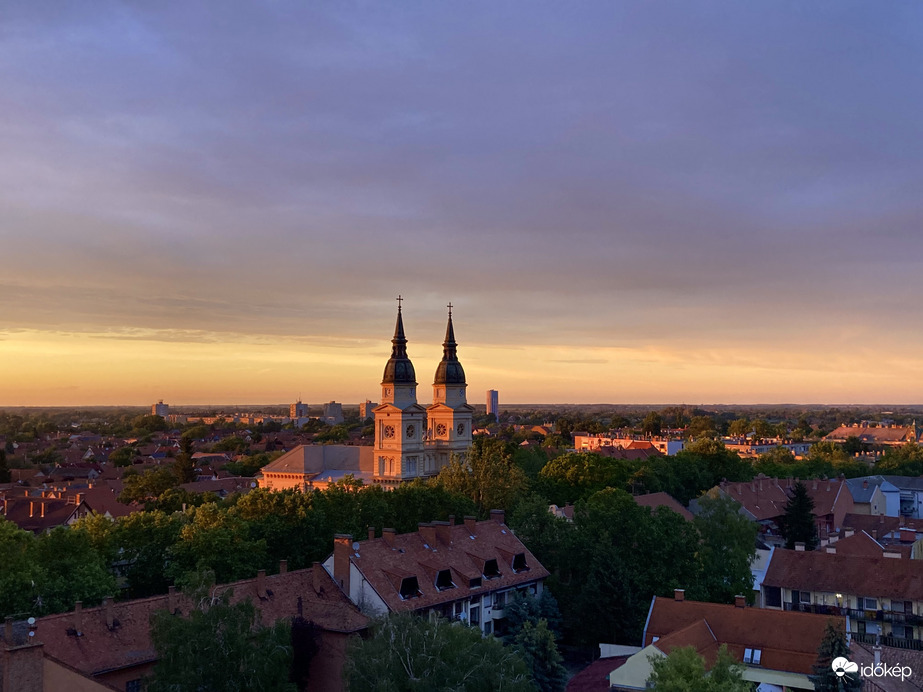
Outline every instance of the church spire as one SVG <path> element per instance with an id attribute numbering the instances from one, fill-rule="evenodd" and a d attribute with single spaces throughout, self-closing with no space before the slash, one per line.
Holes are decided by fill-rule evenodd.
<path id="1" fill-rule="evenodd" d="M 446 334 L 443 346 L 444 352 L 442 360 L 438 366 L 433 385 L 448 384 L 465 384 L 465 373 L 457 357 L 457 344 L 455 340 L 454 327 L 452 317 L 452 303 L 447 306 L 449 310 Z"/>
<path id="2" fill-rule="evenodd" d="M 399 305 L 394 335 L 392 339 L 392 349 L 391 356 L 385 367 L 382 384 L 407 384 L 416 385 L 414 368 L 408 356 L 406 347 L 407 341 L 404 331 L 402 316 L 402 296 L 397 297 Z"/>

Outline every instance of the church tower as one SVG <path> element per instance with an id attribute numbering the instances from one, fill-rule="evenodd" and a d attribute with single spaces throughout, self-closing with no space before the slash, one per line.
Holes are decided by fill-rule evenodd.
<path id="1" fill-rule="evenodd" d="M 381 405 L 375 408 L 374 481 L 386 484 L 395 484 L 424 474 L 424 434 L 426 409 L 417 403 L 415 372 L 406 350 L 407 340 L 404 333 L 401 304 L 402 298 L 398 296 L 399 305 L 391 355 L 385 367 L 382 385 Z"/>
<path id="2" fill-rule="evenodd" d="M 428 443 L 427 474 L 436 473 L 449 462 L 453 454 L 461 457 L 465 456 L 472 442 L 472 414 L 474 409 L 466 402 L 466 390 L 467 386 L 464 371 L 458 359 L 452 316 L 452 306 L 450 302 L 447 328 L 443 349 L 443 357 L 436 371 L 433 386 L 433 404 L 427 408 L 427 431 Z"/>

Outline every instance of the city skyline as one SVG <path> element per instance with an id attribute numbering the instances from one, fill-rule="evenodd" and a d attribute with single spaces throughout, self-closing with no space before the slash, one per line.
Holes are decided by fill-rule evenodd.
<path id="1" fill-rule="evenodd" d="M 864 3 L 527 3 L 411 6 L 335 5 L 160 4 L 12 2 L 3 17 L 0 46 L 0 234 L 6 264 L 0 286 L 0 405 L 228 404 L 375 400 L 401 293 L 409 350 L 425 399 L 441 354 L 446 304 L 451 301 L 471 402 L 496 388 L 504 401 L 520 403 L 916 403 L 923 400 L 923 333 L 914 308 L 923 282 L 920 222 L 923 7 Z"/>

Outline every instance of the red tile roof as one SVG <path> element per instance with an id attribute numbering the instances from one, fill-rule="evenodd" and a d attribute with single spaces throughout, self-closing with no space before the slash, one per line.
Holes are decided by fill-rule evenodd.
<path id="1" fill-rule="evenodd" d="M 66 525 L 75 519 L 86 514 L 89 510 L 84 503 L 77 505 L 73 500 L 53 498 L 31 497 L 20 496 L 5 498 L 2 503 L 6 519 L 14 523 L 21 529 L 38 533 L 60 526 Z"/>
<path id="2" fill-rule="evenodd" d="M 110 606 L 113 626 L 107 625 L 106 606 L 83 609 L 79 626 L 74 612 L 40 618 L 37 622 L 36 639 L 44 645 L 44 653 L 88 675 L 149 663 L 156 659 L 150 636 L 149 618 L 155 611 L 169 609 L 170 596 L 165 596 L 115 603 Z M 304 617 L 325 630 L 337 632 L 355 632 L 366 628 L 367 619 L 342 593 L 323 568 L 317 565 L 311 568 L 265 577 L 263 597 L 258 594 L 258 579 L 245 580 L 218 587 L 217 591 L 232 590 L 232 603 L 248 599 L 258 607 L 264 625 L 298 614 L 300 605 Z M 174 605 L 186 614 L 191 609 L 191 601 L 178 594 Z"/>
<path id="3" fill-rule="evenodd" d="M 492 519 L 474 523 L 471 529 L 465 524 L 451 526 L 445 522 L 422 530 L 432 530 L 437 537 L 429 544 L 421 532 L 394 535 L 393 544 L 385 537 L 360 542 L 358 551 L 350 551 L 350 559 L 392 611 L 416 610 L 454 601 L 467 596 L 496 591 L 534 582 L 548 577 L 549 573 L 507 526 Z M 469 589 L 469 579 L 483 577 L 485 562 L 496 558 L 501 576 L 494 578 L 482 578 L 482 588 Z M 416 575 L 421 596 L 405 599 L 400 596 L 401 579 Z M 449 569 L 455 588 L 439 591 L 435 585 L 437 571 Z M 528 570 L 513 571 L 512 564 L 515 555 L 523 553 Z"/>
<path id="4" fill-rule="evenodd" d="M 696 646 L 712 662 L 720 644 L 725 644 L 737 660 L 742 661 L 745 648 L 762 650 L 760 668 L 807 674 L 811 673 L 829 616 L 710 603 L 655 597 L 645 631 L 644 645 L 650 645 L 655 637 L 659 637 L 658 647 Z M 845 618 L 833 618 L 845 628 Z"/>
<path id="5" fill-rule="evenodd" d="M 763 582 L 763 586 L 780 587 L 800 590 L 850 594 L 872 597 L 897 598 L 903 600 L 923 600 L 923 561 L 905 559 L 831 554 L 821 550 L 803 552 L 780 549 L 775 549 Z"/>
<path id="6" fill-rule="evenodd" d="M 577 673 L 567 684 L 565 692 L 608 692 L 610 688 L 608 677 L 611 672 L 619 668 L 628 660 L 629 656 L 618 656 L 614 657 L 601 658 Z"/>
<path id="7" fill-rule="evenodd" d="M 655 509 L 658 507 L 666 507 L 672 510 L 687 520 L 692 521 L 693 515 L 677 500 L 665 492 L 657 492 L 644 495 L 633 496 L 634 501 L 639 505 Z"/>
<path id="8" fill-rule="evenodd" d="M 750 482 L 730 483 L 722 483 L 720 487 L 722 491 L 742 505 L 758 521 L 772 519 L 783 515 L 793 486 L 796 482 L 790 479 L 757 478 Z M 845 481 L 840 479 L 812 480 L 802 481 L 815 504 L 814 515 L 821 516 L 833 513 L 840 496 L 850 495 Z"/>

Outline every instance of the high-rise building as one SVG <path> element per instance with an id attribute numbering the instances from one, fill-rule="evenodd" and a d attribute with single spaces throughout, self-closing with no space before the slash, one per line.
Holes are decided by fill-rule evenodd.
<path id="1" fill-rule="evenodd" d="M 304 403 L 299 399 L 298 401 L 290 405 L 290 418 L 294 420 L 308 417 L 308 405 Z"/>
<path id="2" fill-rule="evenodd" d="M 359 404 L 359 415 L 361 422 L 374 417 L 374 410 L 378 405 L 377 403 L 366 400 L 365 402 Z"/>
<path id="3" fill-rule="evenodd" d="M 323 419 L 329 424 L 333 425 L 343 423 L 344 419 L 342 409 L 342 404 L 333 401 L 323 404 Z"/>
<path id="4" fill-rule="evenodd" d="M 158 402 L 152 405 L 151 411 L 151 415 L 155 416 L 159 416 L 167 419 L 169 415 L 169 404 L 164 404 L 163 400 L 159 400 Z"/>
<path id="5" fill-rule="evenodd" d="M 496 418 L 499 414 L 498 391 L 493 389 L 487 390 L 486 413 L 489 415 L 493 414 Z"/>

